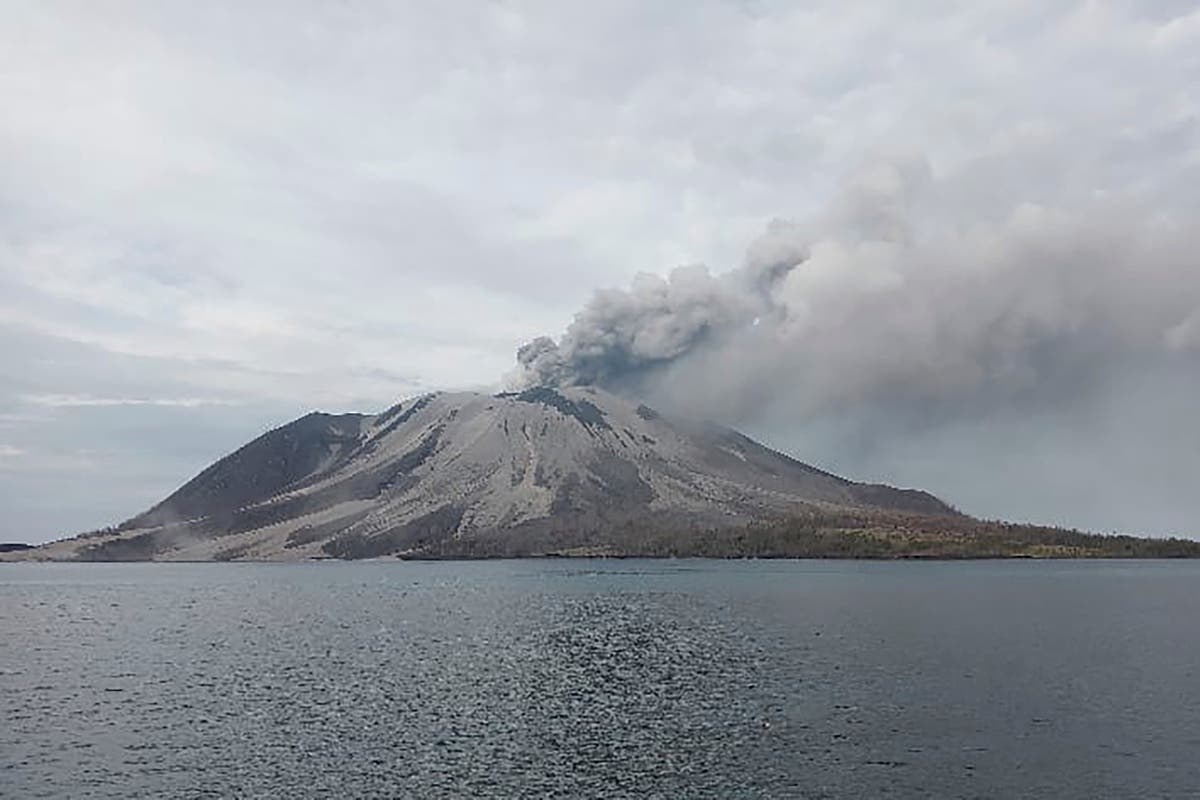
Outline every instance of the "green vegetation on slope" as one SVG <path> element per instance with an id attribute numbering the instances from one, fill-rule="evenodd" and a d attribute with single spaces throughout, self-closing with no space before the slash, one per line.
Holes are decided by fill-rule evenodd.
<path id="1" fill-rule="evenodd" d="M 803 514 L 736 527 L 704 527 L 693 524 L 671 524 L 662 520 L 628 523 L 612 531 L 587 534 L 563 530 L 531 536 L 501 536 L 472 539 L 440 539 L 417 543 L 407 556 L 421 558 L 480 558 L 548 555 L 603 555 L 629 557 L 794 558 L 848 558 L 871 559 L 923 558 L 944 559 L 1015 558 L 1200 558 L 1200 542 L 1180 539 L 1150 539 L 1124 535 L 1103 535 L 1058 528 L 978 520 L 963 516 L 906 514 L 893 512 L 814 510 Z"/>

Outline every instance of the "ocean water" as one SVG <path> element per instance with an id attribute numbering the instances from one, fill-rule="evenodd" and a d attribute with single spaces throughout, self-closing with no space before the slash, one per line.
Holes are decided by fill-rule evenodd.
<path id="1" fill-rule="evenodd" d="M 466 563 L 150 564 L 0 565 L 0 797 L 1055 797 L 1200 797 L 1200 562 L 1051 562 L 889 563 L 742 561 L 545 560 Z"/>

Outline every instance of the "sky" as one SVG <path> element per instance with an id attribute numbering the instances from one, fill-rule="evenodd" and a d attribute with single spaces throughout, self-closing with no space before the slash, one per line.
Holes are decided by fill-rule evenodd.
<path id="1" fill-rule="evenodd" d="M 855 477 L 926 489 L 977 516 L 1200 538 L 1200 255 L 1200 12 L 1192 2 L 688 2 L 88 2 L 0 0 L 0 540 L 39 542 L 116 522 L 147 508 L 211 462 L 266 430 L 312 410 L 370 412 L 431 389 L 594 383 L 732 425 L 803 460 Z"/>

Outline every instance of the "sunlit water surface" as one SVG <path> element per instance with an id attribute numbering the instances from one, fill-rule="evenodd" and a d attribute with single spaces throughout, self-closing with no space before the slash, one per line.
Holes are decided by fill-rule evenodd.
<path id="1" fill-rule="evenodd" d="M 1181 562 L 1025 562 L 913 563 L 544 560 L 499 562 L 156 565 L 0 565 L 0 797 L 458 797 L 467 796 L 658 797 L 1200 797 L 1200 564 Z"/>

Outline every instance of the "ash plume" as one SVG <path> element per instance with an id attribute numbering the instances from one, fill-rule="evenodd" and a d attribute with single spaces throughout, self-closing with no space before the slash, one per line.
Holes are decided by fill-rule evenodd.
<path id="1" fill-rule="evenodd" d="M 1061 446 L 1053 453 L 1030 456 L 1051 462 L 1063 453 L 1062 431 L 1078 430 L 1077 446 L 1121 460 L 1151 457 L 1128 431 L 1142 429 L 1145 443 L 1171 439 L 1168 431 L 1195 431 L 1192 418 L 1165 418 L 1149 409 L 1155 380 L 1177 393 L 1200 388 L 1200 230 L 1186 214 L 1174 216 L 1128 198 L 1098 197 L 1075 203 L 1021 202 L 983 207 L 969 202 L 971 185 L 935 179 L 927 165 L 919 160 L 878 165 L 856 177 L 826 210 L 805 220 L 772 222 L 736 269 L 719 274 L 697 266 L 677 269 L 665 277 L 640 277 L 628 288 L 597 291 L 557 341 L 542 336 L 521 348 L 511 382 L 520 385 L 595 385 L 749 429 L 791 446 L 836 468 L 878 478 L 882 450 L 911 454 L 900 471 L 916 482 L 929 477 L 918 469 L 923 448 L 934 440 L 944 445 L 952 428 L 979 448 L 1003 447 L 990 432 L 1020 426 L 1030 442 L 1040 441 L 1031 419 L 1052 427 Z M 1195 473 L 1200 457 L 1179 445 L 1159 455 L 1174 468 Z M 1165 525 L 1177 531 L 1185 515 L 1182 505 Z"/>
<path id="2" fill-rule="evenodd" d="M 926 167 L 901 164 L 881 167 L 852 183 L 830 210 L 808 221 L 775 221 L 749 248 L 742 266 L 716 275 L 703 265 L 677 268 L 664 277 L 640 275 L 629 288 L 598 290 L 557 341 L 543 335 L 520 348 L 513 383 L 519 386 L 601 385 L 609 388 L 662 393 L 666 382 L 703 380 L 712 395 L 702 402 L 744 414 L 759 402 L 745 384 L 776 389 L 794 409 L 814 412 L 833 404 L 868 401 L 884 392 L 944 403 L 955 397 L 975 403 L 981 389 L 1013 397 L 1070 374 L 1073 382 L 1085 381 L 1124 359 L 1186 358 L 1200 349 L 1200 239 L 1194 225 L 1152 216 L 1115 203 L 1095 203 L 1075 211 L 1023 202 L 992 218 L 924 221 L 921 209 L 953 200 L 939 196 Z"/>
<path id="3" fill-rule="evenodd" d="M 676 268 L 666 278 L 650 275 L 639 276 L 629 290 L 600 290 L 581 312 L 558 344 L 548 337 L 540 337 L 520 348 L 517 357 L 523 371 L 517 381 L 524 386 L 623 385 L 636 376 L 676 360 L 745 323 L 766 306 L 766 297 L 757 297 L 737 285 L 738 274 L 715 276 L 702 266 Z"/>

